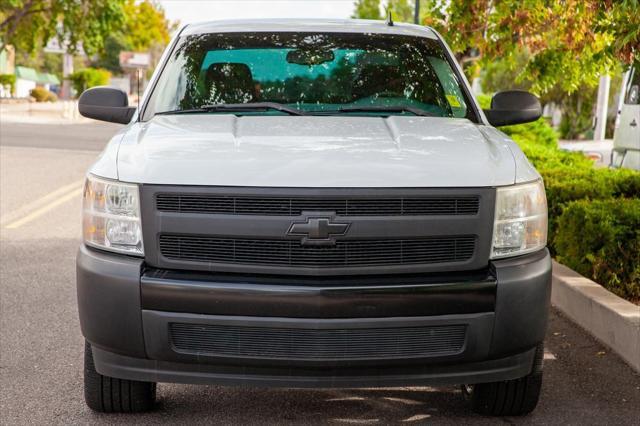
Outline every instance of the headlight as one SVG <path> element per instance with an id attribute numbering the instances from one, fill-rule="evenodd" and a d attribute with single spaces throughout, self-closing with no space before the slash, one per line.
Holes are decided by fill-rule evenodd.
<path id="1" fill-rule="evenodd" d="M 104 180 L 89 176 L 85 183 L 83 198 L 83 233 L 84 241 L 87 245 L 106 250 L 140 256 L 144 255 L 140 217 L 139 188 L 134 184 L 126 184 L 113 181 Z"/>
<path id="2" fill-rule="evenodd" d="M 547 238 L 547 206 L 544 186 L 541 180 L 533 183 L 497 188 L 494 226 L 493 233 L 491 257 L 498 258 L 518 255 L 535 251 L 545 247 Z"/>

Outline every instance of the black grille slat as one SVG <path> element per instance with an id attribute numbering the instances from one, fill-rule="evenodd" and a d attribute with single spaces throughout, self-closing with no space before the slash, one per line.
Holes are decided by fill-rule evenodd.
<path id="1" fill-rule="evenodd" d="M 160 251 L 164 257 L 175 260 L 185 260 L 199 262 L 215 262 L 282 266 L 321 267 L 413 264 L 463 262 L 472 258 L 475 250 L 475 236 L 436 237 L 413 240 L 338 241 L 335 246 L 326 247 L 302 246 L 298 241 L 234 239 L 185 235 L 163 235 L 159 236 Z"/>
<path id="2" fill-rule="evenodd" d="M 380 359 L 439 356 L 457 354 L 463 350 L 466 334 L 466 325 L 347 329 L 322 329 L 259 327 L 246 326 L 179 323 L 170 323 L 169 332 L 172 345 L 175 351 L 191 354 L 228 357 L 245 357 L 269 359 L 337 360 L 344 359 Z"/>
<path id="3" fill-rule="evenodd" d="M 182 194 L 160 193 L 156 195 L 156 207 L 158 211 L 179 213 L 222 214 L 251 215 L 283 215 L 288 216 L 299 215 L 306 211 L 330 211 L 342 216 L 398 215 L 477 215 L 479 207 L 479 197 L 473 196 L 446 197 L 363 199 L 358 198 L 330 199 L 317 198 L 255 197 L 224 196 L 201 194 Z"/>

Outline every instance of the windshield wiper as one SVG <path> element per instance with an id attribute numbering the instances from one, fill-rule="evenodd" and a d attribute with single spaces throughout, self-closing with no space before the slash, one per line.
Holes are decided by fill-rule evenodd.
<path id="1" fill-rule="evenodd" d="M 434 117 L 438 115 L 421 109 L 409 106 L 403 106 L 399 105 L 395 106 L 377 106 L 373 105 L 371 106 L 351 106 L 339 108 L 338 112 L 391 112 L 389 113 L 398 112 L 408 112 L 413 114 L 417 116 L 430 116 Z"/>
<path id="2" fill-rule="evenodd" d="M 155 115 L 182 114 L 216 112 L 224 112 L 228 111 L 243 112 L 251 112 L 269 110 L 269 109 L 283 112 L 292 115 L 307 115 L 303 111 L 279 103 L 271 102 L 260 102 L 258 103 L 223 104 L 204 105 L 198 108 L 178 110 L 160 112 Z"/>

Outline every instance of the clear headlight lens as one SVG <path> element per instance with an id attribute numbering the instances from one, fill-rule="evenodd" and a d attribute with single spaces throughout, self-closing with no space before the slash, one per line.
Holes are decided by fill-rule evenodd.
<path id="1" fill-rule="evenodd" d="M 134 255 L 144 255 L 140 217 L 139 189 L 137 185 L 120 183 L 115 181 L 104 180 L 89 176 L 85 183 L 83 199 L 83 236 L 86 244 L 102 249 Z"/>
<path id="2" fill-rule="evenodd" d="M 545 247 L 547 239 L 547 207 L 545 191 L 541 180 L 533 183 L 497 188 L 495 216 L 491 257 L 498 258 L 518 255 L 535 251 Z"/>

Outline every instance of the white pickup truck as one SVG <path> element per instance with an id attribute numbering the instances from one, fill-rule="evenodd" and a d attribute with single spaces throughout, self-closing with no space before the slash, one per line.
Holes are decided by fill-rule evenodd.
<path id="1" fill-rule="evenodd" d="M 535 409 L 541 387 L 543 346 L 549 305 L 551 262 L 546 246 L 547 208 L 542 180 L 514 142 L 493 126 L 531 122 L 542 114 L 537 98 L 523 91 L 496 93 L 490 110 L 481 111 L 457 62 L 440 36 L 431 28 L 372 21 L 258 20 L 203 23 L 182 28 L 165 52 L 138 109 L 129 107 L 126 94 L 114 88 L 92 88 L 81 95 L 78 108 L 85 117 L 126 124 L 89 170 L 84 192 L 83 223 L 84 241 L 77 256 L 77 283 L 80 323 L 85 339 L 85 400 L 92 410 L 110 412 L 132 412 L 153 409 L 157 382 L 298 387 L 354 387 L 459 384 L 477 412 L 493 415 L 521 415 Z"/>

